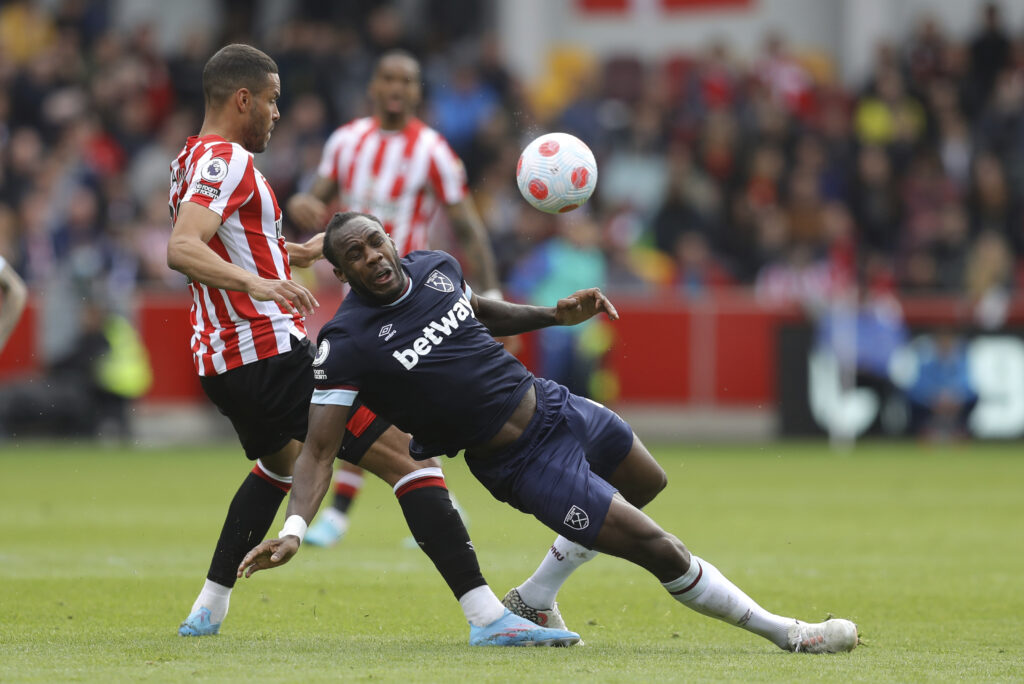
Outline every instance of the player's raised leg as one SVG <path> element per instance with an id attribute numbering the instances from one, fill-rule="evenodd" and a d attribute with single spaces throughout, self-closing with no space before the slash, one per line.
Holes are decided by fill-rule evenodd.
<path id="1" fill-rule="evenodd" d="M 695 611 L 739 627 L 768 639 L 784 650 L 815 653 L 850 651 L 858 644 L 857 626 L 847 620 L 831 620 L 821 623 L 810 624 L 768 612 L 731 582 L 712 563 L 691 554 L 680 540 L 660 528 L 653 520 L 619 496 L 615 494 L 593 546 L 601 551 L 630 560 L 653 573 L 673 598 Z"/>
<path id="2" fill-rule="evenodd" d="M 611 417 L 595 411 L 594 420 L 588 422 L 587 431 L 597 437 L 591 449 L 594 461 L 593 466 L 611 473 L 608 479 L 631 504 L 640 509 L 651 501 L 668 484 L 665 472 L 635 434 L 624 458 L 613 452 L 609 455 L 602 454 L 608 442 L 629 441 L 623 432 L 624 422 L 611 422 Z M 597 556 L 598 552 L 559 535 L 531 577 L 506 593 L 503 603 L 513 612 L 538 624 L 564 628 L 565 624 L 556 601 L 557 594 L 570 575 L 583 564 Z"/>
<path id="3" fill-rule="evenodd" d="M 493 592 L 482 575 L 473 545 L 460 515 L 453 506 L 437 459 L 414 461 L 408 454 L 409 436 L 392 426 L 386 429 L 359 460 L 359 465 L 379 477 L 392 486 L 412 534 L 419 546 L 429 557 L 459 602 L 470 627 L 470 645 L 524 646 L 528 645 L 565 646 L 579 642 L 579 635 L 565 629 L 550 629 L 536 625 L 509 612 Z M 349 450 L 346 459 L 354 452 Z"/>
<path id="4" fill-rule="evenodd" d="M 292 465 L 301 447 L 301 442 L 292 440 L 283 449 L 258 459 L 232 499 L 215 549 L 206 580 L 187 617 L 179 627 L 179 636 L 208 636 L 217 634 L 229 608 L 230 596 L 235 583 L 237 566 L 251 547 L 266 536 L 280 506 L 291 486 Z"/>

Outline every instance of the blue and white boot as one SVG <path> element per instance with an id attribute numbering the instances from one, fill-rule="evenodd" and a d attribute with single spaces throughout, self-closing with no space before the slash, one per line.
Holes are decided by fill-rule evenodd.
<path id="1" fill-rule="evenodd" d="M 345 535 L 349 525 L 348 516 L 333 508 L 327 508 L 320 513 L 303 538 L 303 543 L 314 546 L 328 548 L 338 543 Z"/>
<path id="2" fill-rule="evenodd" d="M 211 624 L 211 612 L 207 607 L 202 607 L 190 614 L 180 626 L 178 632 L 180 636 L 206 636 L 218 634 L 221 623 Z"/>
<path id="3" fill-rule="evenodd" d="M 579 642 L 580 637 L 577 633 L 566 630 L 541 627 L 517 615 L 506 609 L 501 618 L 483 627 L 471 626 L 469 645 L 474 646 L 569 646 Z"/>

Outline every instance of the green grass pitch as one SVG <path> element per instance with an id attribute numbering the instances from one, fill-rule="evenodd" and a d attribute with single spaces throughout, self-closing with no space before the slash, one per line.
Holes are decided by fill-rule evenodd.
<path id="1" fill-rule="evenodd" d="M 353 530 L 334 550 L 304 548 L 289 566 L 240 581 L 219 637 L 182 639 L 175 634 L 202 582 L 229 497 L 247 470 L 235 445 L 165 449 L 128 449 L 5 442 L 0 447 L 0 681 L 522 681 L 815 681 L 1021 681 L 1024 677 L 1024 458 L 1020 444 L 970 445 L 929 449 L 906 443 L 861 446 L 848 455 L 833 454 L 821 443 L 778 443 L 737 448 L 685 445 L 652 447 L 669 475 L 669 486 L 647 511 L 770 610 L 814 621 L 830 613 L 858 621 L 866 644 L 850 654 L 808 657 L 784 653 L 760 638 L 693 613 L 670 599 L 653 578 L 623 560 L 601 557 L 581 568 L 559 595 L 568 625 L 582 633 L 587 645 L 568 649 L 471 649 L 460 609 L 424 555 L 401 545 L 408 532 L 390 489 L 370 478 L 353 511 Z M 533 519 L 493 501 L 457 458 L 445 464 L 448 482 L 470 515 L 470 528 L 485 574 L 498 596 L 531 573 L 554 536 Z"/>

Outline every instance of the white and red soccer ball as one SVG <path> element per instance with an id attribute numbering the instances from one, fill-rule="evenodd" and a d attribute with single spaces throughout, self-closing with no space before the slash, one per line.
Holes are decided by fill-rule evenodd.
<path id="1" fill-rule="evenodd" d="M 533 140 L 522 152 L 516 168 L 516 176 L 519 189 L 524 198 L 537 209 L 551 214 L 568 212 L 579 207 L 589 199 L 595 188 L 598 174 L 596 162 L 592 152 L 580 139 L 565 133 L 548 133 Z"/>

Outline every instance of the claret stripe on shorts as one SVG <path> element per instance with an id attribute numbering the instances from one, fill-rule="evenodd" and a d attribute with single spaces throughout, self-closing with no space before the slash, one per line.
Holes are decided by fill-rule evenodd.
<path id="1" fill-rule="evenodd" d="M 171 166 L 170 204 L 172 221 L 176 223 L 181 202 L 189 201 L 204 206 L 222 217 L 222 224 L 207 245 L 222 259 L 267 279 L 290 280 L 290 267 L 284 239 L 279 232 L 281 211 L 271 186 L 254 166 L 252 155 L 239 145 L 228 142 L 218 136 L 191 136 Z M 192 349 L 195 368 L 200 376 L 219 374 L 237 367 L 289 351 L 292 336 L 305 337 L 306 333 L 301 316 L 288 313 L 278 303 L 257 301 L 244 292 L 222 290 L 190 281 L 193 301 L 190 317 L 193 328 Z"/>
<path id="2" fill-rule="evenodd" d="M 335 180 L 338 184 L 340 204 L 344 209 L 370 213 L 377 216 L 395 242 L 400 254 L 427 248 L 429 229 L 441 206 L 457 203 L 465 197 L 467 185 L 464 167 L 442 136 L 414 117 L 401 131 L 383 131 L 373 117 L 365 117 L 351 122 L 337 129 L 326 142 L 317 175 Z"/>

